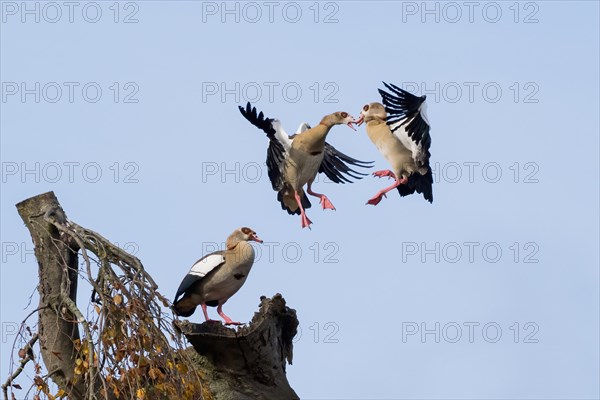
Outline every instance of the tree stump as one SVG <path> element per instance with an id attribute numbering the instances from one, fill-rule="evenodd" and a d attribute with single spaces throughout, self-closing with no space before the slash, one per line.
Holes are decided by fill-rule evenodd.
<path id="1" fill-rule="evenodd" d="M 272 299 L 261 297 L 260 309 L 254 316 L 249 326 L 236 330 L 223 326 L 219 321 L 208 321 L 201 324 L 196 324 L 185 321 L 177 325 L 199 355 L 198 361 L 211 375 L 209 382 L 210 391 L 216 400 L 300 399 L 289 384 L 286 377 L 286 362 L 292 363 L 293 339 L 297 332 L 298 322 L 295 310 L 288 308 L 282 294 L 276 294 Z"/>

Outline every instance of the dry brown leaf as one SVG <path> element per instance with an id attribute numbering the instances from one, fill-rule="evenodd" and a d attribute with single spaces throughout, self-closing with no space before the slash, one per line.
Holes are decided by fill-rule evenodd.
<path id="1" fill-rule="evenodd" d="M 155 380 L 156 379 L 159 377 L 160 377 L 161 373 L 159 369 L 157 368 L 151 368 L 148 373 L 151 379 Z"/>

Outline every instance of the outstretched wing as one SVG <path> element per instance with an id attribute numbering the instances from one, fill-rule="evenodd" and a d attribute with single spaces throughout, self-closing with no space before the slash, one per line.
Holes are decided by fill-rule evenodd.
<path id="1" fill-rule="evenodd" d="M 266 133 L 270 141 L 267 153 L 267 158 L 266 162 L 268 170 L 268 174 L 274 190 L 278 191 L 283 188 L 283 174 L 284 162 L 288 152 L 291 147 L 292 140 L 283 129 L 279 120 L 265 117 L 263 112 L 257 113 L 257 109 L 248 102 L 245 109 L 241 106 L 238 107 L 242 115 L 252 124 Z"/>
<path id="2" fill-rule="evenodd" d="M 392 92 L 391 94 L 379 88 L 387 114 L 388 112 L 387 122 L 392 132 L 397 136 L 404 146 L 412 152 L 413 159 L 418 167 L 425 169 L 429 164 L 430 153 L 429 149 L 431 145 L 430 127 L 426 112 L 427 105 L 425 101 L 427 96 L 418 97 L 394 85 L 383 82 L 386 88 Z"/>
<path id="3" fill-rule="evenodd" d="M 366 174 L 354 170 L 349 166 L 354 166 L 360 168 L 371 168 L 373 163 L 374 162 L 366 162 L 355 159 L 339 151 L 334 147 L 327 143 L 325 143 L 324 150 L 324 157 L 319 168 L 319 173 L 323 173 L 332 181 L 336 183 L 351 183 L 353 182 L 348 178 L 361 179 L 368 174 Z"/>
<path id="4" fill-rule="evenodd" d="M 294 136 L 298 134 L 302 133 L 307 130 L 310 129 L 311 129 L 311 127 L 307 122 L 303 122 L 303 124 L 302 122 L 293 136 Z"/>
<path id="5" fill-rule="evenodd" d="M 225 263 L 224 251 L 219 251 L 210 254 L 197 261 L 192 267 L 179 286 L 174 302 L 175 303 L 177 302 L 179 297 L 192 287 L 195 283 L 201 280 L 209 273 Z"/>

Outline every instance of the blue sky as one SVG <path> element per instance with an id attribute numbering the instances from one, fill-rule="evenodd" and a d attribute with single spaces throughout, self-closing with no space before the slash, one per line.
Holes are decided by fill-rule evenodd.
<path id="1" fill-rule="evenodd" d="M 516 398 L 588 399 L 599 398 L 599 139 L 599 7 L 597 2 L 414 2 L 368 1 L 243 3 L 138 1 L 134 2 L 75 2 L 72 8 L 61 3 L 2 2 L 1 49 L 2 266 L 1 271 L 2 381 L 7 376 L 14 328 L 35 305 L 26 307 L 38 281 L 30 238 L 13 204 L 53 189 L 71 219 L 134 251 L 169 298 L 192 263 L 223 241 L 235 227 L 250 225 L 266 242 L 244 288 L 223 307 L 233 319 L 250 320 L 261 296 L 281 292 L 300 319 L 301 335 L 296 339 L 293 365 L 288 367 L 288 379 L 300 396 L 307 399 Z M 369 177 L 350 185 L 337 185 L 320 178 L 314 189 L 327 194 L 338 211 L 322 211 L 315 200 L 308 213 L 314 229 L 301 231 L 299 219 L 280 210 L 264 168 L 267 139 L 238 113 L 237 106 L 249 100 L 269 116 L 280 118 L 289 134 L 303 121 L 316 124 L 324 114 L 344 110 L 357 117 L 363 104 L 377 100 L 382 79 L 428 96 L 435 180 L 433 205 L 416 196 L 401 199 L 393 192 L 375 208 L 364 202 L 390 182 Z M 333 128 L 327 140 L 342 151 L 362 160 L 375 160 L 376 170 L 389 168 L 361 127 L 356 133 L 342 126 Z"/>

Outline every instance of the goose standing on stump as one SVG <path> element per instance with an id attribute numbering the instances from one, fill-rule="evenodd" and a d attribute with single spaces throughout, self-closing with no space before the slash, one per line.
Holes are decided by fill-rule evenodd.
<path id="1" fill-rule="evenodd" d="M 364 106 L 356 123 L 360 125 L 365 122 L 368 136 L 392 167 L 393 172 L 389 170 L 377 171 L 372 174 L 378 177 L 387 177 L 395 179 L 395 184 L 378 192 L 375 196 L 368 200 L 366 204 L 377 205 L 388 192 L 396 188 L 402 197 L 412 194 L 416 191 L 422 194 L 425 199 L 431 203 L 433 199 L 432 188 L 433 181 L 431 169 L 429 165 L 431 139 L 429 122 L 426 113 L 426 96 L 418 97 L 394 85 L 389 85 L 384 82 L 385 87 L 394 94 L 379 89 L 384 105 L 376 102 L 368 104 Z"/>
<path id="2" fill-rule="evenodd" d="M 259 243 L 263 242 L 251 228 L 243 227 L 236 230 L 226 239 L 226 250 L 214 252 L 205 256 L 194 264 L 178 288 L 173 307 L 174 312 L 179 316 L 188 317 L 193 314 L 197 306 L 201 306 L 205 319 L 210 322 L 207 311 L 207 306 L 217 307 L 217 312 L 225 321 L 225 325 L 240 325 L 240 323 L 232 321 L 222 310 L 223 304 L 241 288 L 249 273 L 254 261 L 254 248 L 247 242 L 254 241 Z"/>
<path id="3" fill-rule="evenodd" d="M 278 200 L 281 204 L 282 209 L 287 211 L 291 215 L 300 214 L 302 228 L 309 227 L 312 223 L 306 215 L 304 211 L 312 206 L 303 188 L 307 184 L 307 193 L 312 196 L 318 197 L 323 208 L 336 210 L 327 196 L 313 191 L 312 185 L 318 173 L 323 173 L 331 180 L 336 183 L 351 183 L 350 177 L 360 180 L 365 174 L 352 170 L 349 165 L 364 168 L 371 168 L 370 162 L 359 161 L 340 152 L 325 141 L 328 133 L 333 126 L 344 124 L 355 130 L 353 117 L 346 112 L 338 112 L 325 116 L 318 125 L 312 128 L 306 123 L 301 124 L 297 133 L 289 137 L 284 131 L 279 120 L 265 117 L 262 112 L 257 114 L 257 110 L 248 103 L 245 109 L 240 106 L 239 110 L 245 118 L 255 126 L 266 133 L 270 141 L 268 149 L 266 162 L 269 176 L 273 189 L 278 192 Z"/>

